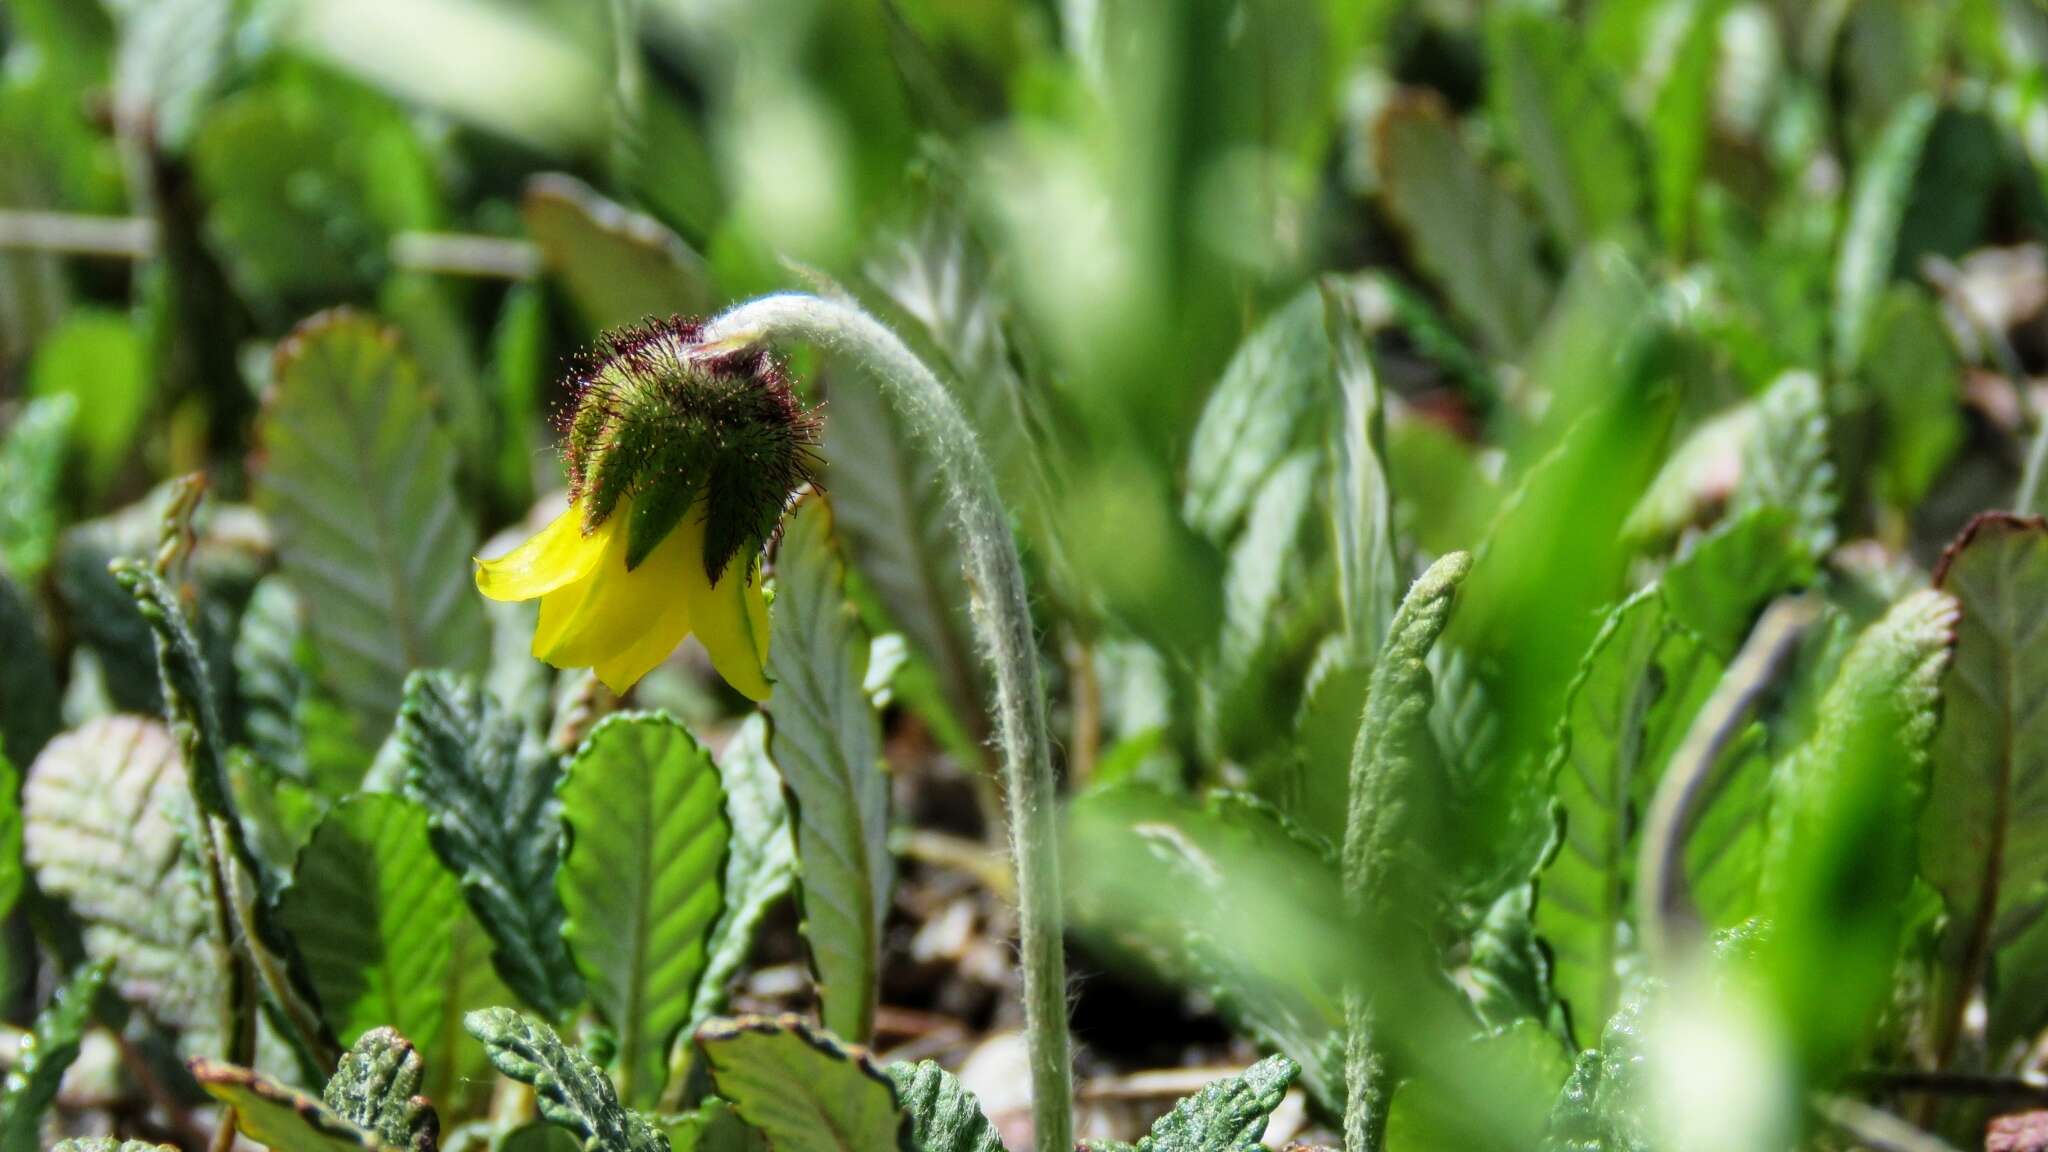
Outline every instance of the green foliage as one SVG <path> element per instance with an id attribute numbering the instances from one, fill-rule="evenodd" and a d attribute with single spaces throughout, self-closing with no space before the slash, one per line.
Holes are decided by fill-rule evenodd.
<path id="1" fill-rule="evenodd" d="M 1995 1037 L 2030 1035 L 2048 1010 L 2039 985 L 2013 964 L 2031 951 L 2027 938 L 2044 932 L 2040 905 L 2030 895 L 2048 880 L 2048 857 L 2038 822 L 2030 819 L 2048 786 L 2048 715 L 2040 685 L 2048 682 L 2048 668 L 2041 667 L 2041 612 L 2048 590 L 2048 527 L 2037 521 L 1989 514 L 1974 521 L 1947 553 L 1937 582 L 1958 604 L 1954 659 L 1942 680 L 1942 725 L 1933 745 L 1931 779 L 1920 835 L 1921 873 L 1943 895 L 1951 920 L 1945 931 L 1959 976 L 1938 1034 L 1945 1045 L 1954 1043 L 1971 989 L 1982 981 L 1990 998 Z"/>
<path id="2" fill-rule="evenodd" d="M 594 1003 L 617 1034 L 620 1094 L 631 1106 L 648 1107 L 661 1095 L 674 1039 L 689 1025 L 707 964 L 712 933 L 725 902 L 723 883 L 732 828 L 719 775 L 709 755 L 680 724 L 664 715 L 609 716 L 597 726 L 569 764 L 559 788 L 565 849 L 556 883 L 567 916 L 562 929 Z"/>
<path id="3" fill-rule="evenodd" d="M 1657 590 L 1649 588 L 1618 607 L 1603 626 L 1567 695 L 1550 761 L 1559 829 L 1554 850 L 1539 879 L 1535 924 L 1551 951 L 1554 984 L 1583 1040 L 1620 1005 L 1620 965 L 1630 934 L 1636 828 L 1664 767 L 1721 672 L 1719 663 L 1688 630 L 1673 622 Z"/>
<path id="4" fill-rule="evenodd" d="M 375 1131 L 352 1121 L 318 1099 L 255 1071 L 203 1059 L 190 1062 L 191 1073 L 208 1094 L 234 1110 L 235 1125 L 243 1136 L 275 1152 L 401 1152 L 415 1146 L 386 1144 Z"/>
<path id="5" fill-rule="evenodd" d="M 79 406 L 74 396 L 59 395 L 33 401 L 13 422 L 0 441 L 0 501 L 0 538 L 6 542 L 0 549 L 0 561 L 15 580 L 32 583 L 52 559 L 59 513 L 57 505 L 60 472 Z"/>
<path id="6" fill-rule="evenodd" d="M 309 628 L 320 650 L 324 680 L 354 717 L 359 738 L 374 743 L 398 709 L 406 672 L 421 667 L 480 668 L 486 627 L 480 602 L 468 589 L 468 552 L 476 541 L 452 489 L 454 458 L 450 439 L 436 424 L 425 387 L 391 333 L 355 313 L 330 313 L 303 324 L 282 347 L 259 429 L 265 457 L 257 485 L 258 502 L 277 527 L 281 567 L 306 599 Z"/>
<path id="7" fill-rule="evenodd" d="M 1623 116 L 1618 98 L 1595 60 L 1569 28 L 1526 6 L 1503 5 L 1491 17 L 1488 30 L 1488 58 L 1497 75 L 1489 88 L 1494 117 L 1506 125 L 1555 238 L 1574 249 L 1604 236 L 1625 235 L 1639 227 L 1645 194 L 1636 138 Z"/>
<path id="8" fill-rule="evenodd" d="M 43 893 L 65 900 L 82 923 L 85 954 L 111 967 L 110 987 L 157 1023 L 181 1034 L 194 1050 L 217 1040 L 221 958 L 209 952 L 205 893 L 181 830 L 192 814 L 184 767 L 173 739 L 162 724 L 128 715 L 97 719 L 53 740 L 27 770 L 22 797 L 25 857 Z"/>
<path id="9" fill-rule="evenodd" d="M 69 314 L 41 343 L 29 373 L 29 394 L 43 399 L 69 395 L 87 416 L 72 422 L 72 442 L 84 460 L 92 491 L 104 492 L 124 467 L 141 431 L 151 398 L 152 383 L 145 359 L 145 347 L 126 317 L 109 311 L 82 309 Z"/>
<path id="10" fill-rule="evenodd" d="M 507 1077 L 533 1086 L 541 1114 L 550 1122 L 570 1132 L 587 1152 L 663 1152 L 667 1140 L 643 1117 L 622 1105 L 610 1079 L 584 1055 L 565 1046 L 551 1028 L 508 1009 L 496 1008 L 469 1013 L 464 1027 L 487 1047 L 492 1064 Z"/>
<path id="11" fill-rule="evenodd" d="M 343 1057 L 335 1073 L 321 1093 L 323 1104 L 347 1121 L 377 1134 L 387 1146 L 417 1152 L 433 1152 L 439 1125 L 432 1103 L 417 1093 L 423 1082 L 422 1060 L 410 1043 L 391 1028 L 377 1028 L 364 1033 Z"/>
<path id="12" fill-rule="evenodd" d="M 451 927 L 462 914 L 458 882 L 434 860 L 428 841 L 428 818 L 424 810 L 398 796 L 360 793 L 336 806 L 322 819 L 295 864 L 290 884 L 278 894 L 278 917 L 297 945 L 326 1022 L 342 1043 L 349 1044 L 386 1023 L 440 1058 L 456 1038 L 443 1034 L 451 1009 L 445 1002 L 451 977 Z"/>
<path id="13" fill-rule="evenodd" d="M 690 1020 L 703 1021 L 723 1009 L 731 981 L 745 963 L 754 945 L 756 932 L 765 914 L 789 892 L 797 877 L 797 860 L 789 812 L 775 764 L 769 759 L 767 725 L 763 716 L 750 716 L 730 738 L 717 762 L 732 830 L 724 878 L 724 908 L 709 940 L 707 959 L 690 1012 Z"/>
<path id="14" fill-rule="evenodd" d="M 1299 1069 L 1283 1055 L 1264 1059 L 1241 1075 L 1212 1083 L 1193 1096 L 1185 1098 L 1153 1124 L 1149 1134 L 1136 1145 L 1141 1152 L 1249 1152 L 1260 1147 L 1268 1116 L 1279 1103 Z"/>
<path id="15" fill-rule="evenodd" d="M 717 1090 L 746 1122 L 763 1133 L 776 1152 L 868 1152 L 891 1149 L 920 1152 L 910 1139 L 913 1122 L 899 1107 L 892 1077 L 878 1069 L 863 1050 L 851 1047 L 791 1016 L 776 1019 L 750 1018 L 714 1021 L 699 1029 L 696 1040 Z"/>
<path id="16" fill-rule="evenodd" d="M 460 879 L 463 896 L 493 942 L 493 964 L 512 992 L 550 1018 L 561 1019 L 581 997 L 580 982 L 563 938 L 564 911 L 555 887 L 560 853 L 560 767 L 532 733 L 472 681 L 440 670 L 410 675 L 397 724 L 397 740 L 406 764 L 405 792 L 428 811 L 434 854 Z"/>
<path id="17" fill-rule="evenodd" d="M 910 1120 L 910 1146 L 917 1152 L 1001 1152 L 1004 1144 L 973 1093 L 934 1061 L 892 1064 L 887 1070 L 903 1112 Z"/>
<path id="18" fill-rule="evenodd" d="M 0 747 L 25 762 L 35 755 L 60 726 L 59 701 L 51 660 L 34 610 L 20 587 L 6 576 L 0 576 Z"/>
<path id="19" fill-rule="evenodd" d="M 870 647 L 844 598 L 844 566 L 831 539 L 832 513 L 822 498 L 804 500 L 788 520 L 777 556 L 776 636 L 768 667 L 777 687 L 767 709 L 772 728 L 770 751 L 791 796 L 805 937 L 822 1001 L 822 1018 L 829 1031 L 857 1040 L 871 1036 L 877 1000 L 881 933 L 895 871 L 887 849 L 888 783 L 882 770 L 879 727 L 863 686 Z"/>
<path id="20" fill-rule="evenodd" d="M 1841 373 L 1853 370 L 1861 361 L 1899 248 L 1899 234 L 1925 143 L 1939 107 L 1930 97 L 1917 96 L 1900 105 L 1890 116 L 1883 133 L 1856 171 L 1849 212 L 1835 269 L 1835 302 L 1831 329 L 1834 342 L 1834 365 Z"/>
<path id="21" fill-rule="evenodd" d="M 7 1152 L 34 1152 L 40 1142 L 40 1124 L 45 1112 L 55 1100 L 65 1071 L 78 1057 L 80 1043 L 93 1018 L 94 1001 L 108 976 L 104 964 L 83 969 L 70 979 L 36 1021 L 29 1037 L 17 1052 L 15 1064 L 0 1082 L 0 1148 Z"/>

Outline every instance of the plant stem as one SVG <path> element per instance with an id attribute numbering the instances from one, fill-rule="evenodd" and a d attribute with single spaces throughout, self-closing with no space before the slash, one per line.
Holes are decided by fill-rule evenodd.
<path id="1" fill-rule="evenodd" d="M 0 211 L 0 250 L 19 250 L 137 262 L 153 258 L 159 251 L 159 235 L 155 221 L 145 216 L 117 216 L 7 209 Z M 525 240 L 488 235 L 404 230 L 392 236 L 387 253 L 393 265 L 404 270 L 455 276 L 518 281 L 536 278 L 542 269 L 538 248 Z"/>
<path id="2" fill-rule="evenodd" d="M 1002 751 L 1011 845 L 1016 861 L 1019 926 L 1024 982 L 1026 1036 L 1030 1054 L 1035 1141 L 1038 1152 L 1070 1152 L 1073 1146 L 1071 1080 L 1056 822 L 1056 791 L 1037 648 L 1020 558 L 990 465 L 957 400 L 896 335 L 849 301 L 781 293 L 741 304 L 709 322 L 701 334 L 708 351 L 748 347 L 775 341 L 805 342 L 861 367 L 935 454 L 962 540 L 973 622 L 995 685 L 997 734 Z"/>

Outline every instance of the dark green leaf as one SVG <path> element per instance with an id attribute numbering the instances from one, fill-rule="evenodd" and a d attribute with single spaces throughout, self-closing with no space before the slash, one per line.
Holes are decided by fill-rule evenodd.
<path id="1" fill-rule="evenodd" d="M 363 740 L 378 741 L 398 708 L 407 672 L 427 666 L 479 671 L 487 645 L 485 618 L 469 577 L 473 532 L 455 499 L 453 445 L 433 419 L 428 393 L 390 333 L 360 315 L 336 311 L 308 320 L 282 346 L 259 428 L 265 456 L 256 484 L 259 501 L 276 525 L 282 568 L 304 598 L 326 681 L 355 717 Z"/>
<path id="2" fill-rule="evenodd" d="M 861 1049 L 849 1047 L 794 1016 L 713 1021 L 698 1030 L 697 1040 L 717 1090 L 748 1124 L 762 1132 L 775 1152 L 921 1152 L 911 1144 L 911 1122 L 899 1107 L 893 1083 Z"/>
<path id="3" fill-rule="evenodd" d="M 900 1062 L 887 1068 L 903 1111 L 910 1121 L 910 1146 L 917 1152 L 1003 1152 L 1004 1144 L 974 1094 L 936 1062 L 928 1060 L 913 1064 Z"/>
<path id="4" fill-rule="evenodd" d="M 0 573 L 0 749 L 24 763 L 32 759 L 60 726 L 58 682 L 33 605 L 11 578 Z"/>
<path id="5" fill-rule="evenodd" d="M 464 898 L 494 942 L 493 961 L 508 988 L 550 1018 L 561 1019 L 581 997 L 579 979 L 562 936 L 564 913 L 556 888 L 561 822 L 556 788 L 561 769 L 539 740 L 472 681 L 444 671 L 412 673 L 398 719 L 397 736 L 406 765 L 405 791 L 428 810 L 435 853 L 461 881 Z"/>
<path id="6" fill-rule="evenodd" d="M 724 1008 L 729 984 L 751 953 L 758 924 L 773 905 L 789 892 L 797 876 L 795 845 L 780 778 L 768 751 L 768 730 L 764 717 L 750 715 L 729 739 L 717 763 L 733 832 L 724 876 L 724 909 L 710 939 L 707 962 L 690 1013 L 691 1020 L 705 1020 Z"/>
<path id="7" fill-rule="evenodd" d="M 565 1046 L 551 1028 L 503 1007 L 472 1012 L 464 1019 L 467 1030 L 487 1046 L 492 1063 L 507 1077 L 533 1086 L 542 1116 L 573 1134 L 587 1152 L 666 1152 L 667 1140 L 640 1115 L 621 1105 L 611 1079 L 579 1052 Z"/>
<path id="8" fill-rule="evenodd" d="M 458 1037 L 444 1035 L 452 1007 L 446 1004 L 451 961 L 450 924 L 463 913 L 457 879 L 438 865 L 430 849 L 426 811 L 395 795 L 362 793 L 340 803 L 323 818 L 297 862 L 290 884 L 278 895 L 278 916 L 297 944 L 326 1022 L 345 1045 L 382 1024 L 396 1028 L 439 1060 Z"/>
<path id="9" fill-rule="evenodd" d="M 1148 1135 L 1137 1144 L 1139 1152 L 1257 1152 L 1268 1118 L 1300 1070 L 1296 1064 L 1283 1055 L 1264 1059 L 1238 1076 L 1210 1083 L 1195 1095 L 1179 1101 L 1171 1111 L 1154 1123 Z"/>
<path id="10" fill-rule="evenodd" d="M 423 1062 L 411 1044 L 391 1028 L 376 1028 L 364 1033 L 348 1051 L 321 1094 L 325 1106 L 349 1122 L 378 1135 L 386 1145 L 415 1152 L 433 1152 L 438 1140 L 439 1120 L 432 1103 L 418 1093 L 423 1085 Z"/>
<path id="11" fill-rule="evenodd" d="M 567 916 L 563 932 L 598 1010 L 617 1035 L 620 1095 L 630 1106 L 651 1106 L 662 1094 L 672 1044 L 687 1025 L 707 963 L 711 934 L 724 905 L 723 880 L 732 829 L 718 772 L 709 755 L 678 722 L 662 713 L 611 716 L 600 722 L 571 761 L 559 787 L 565 849 L 556 883 Z"/>
<path id="12" fill-rule="evenodd" d="M 879 724 L 863 686 L 870 647 L 844 598 L 844 568 L 832 540 L 833 518 L 827 502 L 813 495 L 788 518 L 776 561 L 776 642 L 770 651 L 770 671 L 778 686 L 767 707 L 772 726 L 771 752 L 789 791 L 795 822 L 805 936 L 819 985 L 822 1021 L 835 1033 L 859 1040 L 871 1036 L 877 1001 L 881 933 L 893 880 L 893 862 L 887 850 L 888 782 L 882 770 Z"/>
<path id="13" fill-rule="evenodd" d="M 37 1152 L 43 1114 L 54 1103 L 65 1071 L 77 1057 L 83 1036 L 92 1023 L 93 1003 L 108 975 L 104 962 L 77 973 L 59 992 L 55 1000 L 39 1015 L 31 1031 L 31 1038 L 20 1047 L 15 1064 L 0 1083 L 0 1152 Z"/>

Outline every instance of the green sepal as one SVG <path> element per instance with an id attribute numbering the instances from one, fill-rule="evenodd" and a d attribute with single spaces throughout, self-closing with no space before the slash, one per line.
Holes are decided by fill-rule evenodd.
<path id="1" fill-rule="evenodd" d="M 626 563 L 628 571 L 636 569 L 681 521 L 693 503 L 702 484 L 695 476 L 666 477 L 664 482 L 651 485 L 637 495 L 629 506 L 628 537 Z"/>

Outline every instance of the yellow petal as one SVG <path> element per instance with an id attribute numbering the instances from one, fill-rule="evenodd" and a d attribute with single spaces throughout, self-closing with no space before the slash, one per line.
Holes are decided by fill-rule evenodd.
<path id="1" fill-rule="evenodd" d="M 684 601 L 678 595 L 664 610 L 656 622 L 622 652 L 597 664 L 594 669 L 596 676 L 612 691 L 621 695 L 666 659 L 682 641 L 689 631 L 689 620 Z"/>
<path id="2" fill-rule="evenodd" d="M 692 628 L 709 654 L 716 670 L 741 694 L 756 702 L 767 700 L 772 688 L 765 675 L 769 639 L 768 620 L 759 577 L 746 557 L 734 557 L 716 585 L 710 585 L 700 562 L 688 574 L 683 586 Z"/>
<path id="3" fill-rule="evenodd" d="M 477 558 L 475 578 L 479 591 L 489 598 L 504 601 L 526 600 L 545 595 L 578 580 L 590 572 L 602 554 L 604 526 L 587 538 L 582 531 L 582 509 L 573 503 L 570 507 L 530 538 L 502 556 L 492 559 Z"/>
<path id="4" fill-rule="evenodd" d="M 668 607 L 680 599 L 680 574 L 693 564 L 701 571 L 701 535 L 693 542 L 679 525 L 632 571 L 626 569 L 628 533 L 622 526 L 608 537 L 605 551 L 579 601 L 564 603 L 565 614 L 545 650 L 536 649 L 543 659 L 559 667 L 595 667 L 622 655 L 656 628 Z M 624 505 L 605 523 L 609 526 L 627 519 L 631 511 Z M 545 598 L 542 616 L 548 616 Z M 545 618 L 544 625 L 556 622 Z"/>

